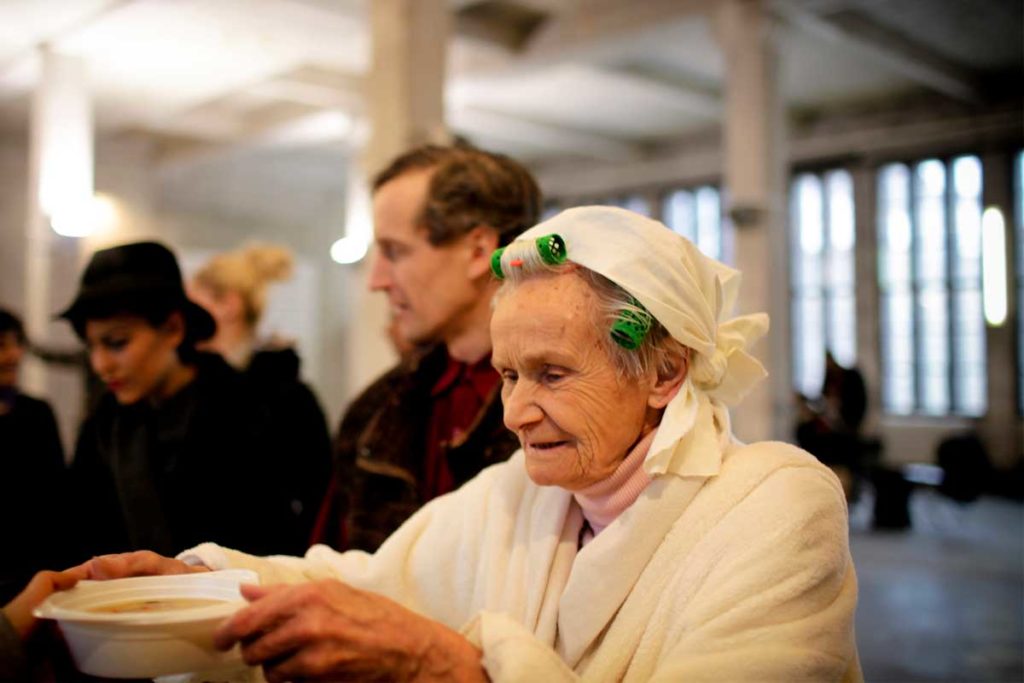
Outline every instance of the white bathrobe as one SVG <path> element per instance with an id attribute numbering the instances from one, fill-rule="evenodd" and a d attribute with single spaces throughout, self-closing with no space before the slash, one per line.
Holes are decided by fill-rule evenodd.
<path id="1" fill-rule="evenodd" d="M 842 489 L 833 475 L 805 452 L 783 443 L 764 442 L 750 445 L 731 444 L 724 449 L 717 474 L 710 476 L 659 475 L 624 513 L 581 550 L 576 549 L 582 516 L 569 491 L 535 485 L 527 478 L 522 451 L 505 463 L 489 468 L 459 490 L 429 503 L 407 522 L 373 555 L 357 551 L 338 553 L 323 545 L 313 546 L 303 558 L 257 558 L 211 544 L 200 545 L 180 557 L 215 568 L 248 567 L 260 573 L 262 583 L 293 582 L 330 577 L 386 595 L 409 608 L 459 630 L 484 652 L 482 662 L 492 681 L 693 681 L 861 681 L 853 630 L 857 586 L 848 544 L 847 515 Z"/>

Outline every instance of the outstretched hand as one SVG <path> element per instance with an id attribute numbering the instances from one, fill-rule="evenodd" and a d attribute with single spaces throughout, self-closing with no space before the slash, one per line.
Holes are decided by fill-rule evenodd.
<path id="1" fill-rule="evenodd" d="M 102 580 L 144 575 L 173 574 L 210 571 L 204 567 L 191 566 L 177 560 L 161 556 L 148 550 L 122 554 L 98 556 L 82 564 L 63 571 L 42 571 L 36 574 L 23 591 L 3 607 L 3 613 L 23 640 L 27 638 L 35 628 L 37 620 L 32 614 L 33 610 L 55 591 L 71 589 L 79 580 L 88 579 Z"/>
<path id="2" fill-rule="evenodd" d="M 462 636 L 441 624 L 419 615 L 380 595 L 355 589 L 335 579 L 296 585 L 242 586 L 242 594 L 251 603 L 221 626 L 215 637 L 216 646 L 225 650 L 240 642 L 243 659 L 250 665 L 261 665 L 268 683 L 292 680 L 372 680 L 421 681 L 440 680 L 487 681 L 480 662 L 481 653 Z"/>
<path id="3" fill-rule="evenodd" d="M 25 640 L 35 628 L 38 620 L 33 616 L 32 611 L 54 592 L 71 588 L 81 579 L 87 578 L 87 571 L 84 564 L 60 572 L 52 571 L 41 571 L 35 574 L 24 590 L 3 607 L 3 613 L 20 637 Z"/>

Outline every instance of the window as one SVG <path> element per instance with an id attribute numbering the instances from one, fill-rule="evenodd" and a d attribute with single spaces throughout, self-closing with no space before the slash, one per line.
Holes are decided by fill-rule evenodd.
<path id="1" fill-rule="evenodd" d="M 805 396 L 816 397 L 820 395 L 824 377 L 826 350 L 830 351 L 840 365 L 851 367 L 856 364 L 855 234 L 852 179 L 846 170 L 834 170 L 820 175 L 805 173 L 797 176 L 791 188 L 791 262 L 794 388 Z"/>
<path id="2" fill-rule="evenodd" d="M 682 189 L 670 192 L 664 199 L 662 209 L 663 222 L 673 230 L 693 242 L 702 253 L 715 259 L 728 260 L 727 240 L 728 236 L 721 219 L 721 202 L 719 192 L 715 187 L 703 186 L 692 190 Z"/>
<path id="3" fill-rule="evenodd" d="M 882 398 L 885 411 L 896 414 L 981 415 L 986 407 L 985 333 L 981 297 L 981 161 L 975 156 L 962 156 L 947 162 L 931 158 L 913 165 L 891 164 L 881 168 L 878 178 L 879 280 L 881 299 Z"/>
<path id="4" fill-rule="evenodd" d="M 640 214 L 649 217 L 651 216 L 651 208 L 650 203 L 647 199 L 640 195 L 630 195 L 615 203 L 615 204 L 620 207 Z"/>

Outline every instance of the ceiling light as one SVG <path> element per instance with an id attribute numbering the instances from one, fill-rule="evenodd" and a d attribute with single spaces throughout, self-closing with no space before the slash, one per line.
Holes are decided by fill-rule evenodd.
<path id="1" fill-rule="evenodd" d="M 95 195 L 84 200 L 71 201 L 53 210 L 50 216 L 50 225 L 57 234 L 67 237 L 84 237 L 107 231 L 115 227 L 118 219 L 118 208 L 111 198 L 105 195 Z"/>
<path id="2" fill-rule="evenodd" d="M 331 258 L 336 262 L 340 264 L 352 264 L 358 262 L 366 256 L 368 249 L 368 242 L 360 238 L 348 237 L 343 237 L 334 242 L 330 249 Z"/>

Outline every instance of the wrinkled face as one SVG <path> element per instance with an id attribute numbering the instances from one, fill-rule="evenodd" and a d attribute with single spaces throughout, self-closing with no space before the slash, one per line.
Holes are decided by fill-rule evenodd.
<path id="1" fill-rule="evenodd" d="M 86 321 L 85 336 L 89 351 L 92 368 L 113 393 L 120 404 L 132 404 L 147 398 L 164 398 L 170 394 L 176 374 L 181 372 L 182 365 L 175 351 L 183 339 L 183 327 L 173 321 L 180 321 L 180 314 L 175 314 L 168 322 L 156 328 L 137 316 L 119 315 L 110 318 Z"/>
<path id="2" fill-rule="evenodd" d="M 480 294 L 470 275 L 471 246 L 467 238 L 458 238 L 447 244 L 436 246 L 429 243 L 426 230 L 419 223 L 429 185 L 431 171 L 411 171 L 395 178 L 378 189 L 373 197 L 373 212 L 376 249 L 369 285 L 372 291 L 381 291 L 387 294 L 396 333 L 411 343 L 445 341 L 460 329 L 464 318 L 477 302 Z"/>
<path id="3" fill-rule="evenodd" d="M 499 299 L 492 318 L 493 363 L 501 375 L 505 425 L 517 434 L 525 453 L 528 473 L 533 482 L 577 491 L 609 476 L 644 432 L 654 378 L 638 380 L 621 379 L 604 348 L 596 318 L 597 300 L 587 284 L 578 276 L 571 273 L 530 278 Z"/>
<path id="4" fill-rule="evenodd" d="M 24 352 L 24 348 L 14 331 L 0 332 L 0 387 L 12 387 L 17 384 L 19 367 Z"/>

